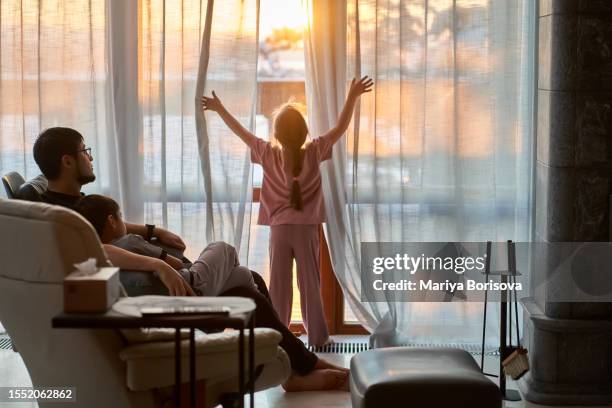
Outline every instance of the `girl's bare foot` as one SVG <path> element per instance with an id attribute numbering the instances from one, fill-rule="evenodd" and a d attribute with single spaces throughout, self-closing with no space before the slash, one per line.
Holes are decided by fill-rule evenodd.
<path id="1" fill-rule="evenodd" d="M 308 374 L 301 376 L 294 373 L 282 386 L 286 392 L 312 391 L 333 390 L 343 390 L 348 391 L 348 373 L 343 371 L 332 369 L 315 369 Z"/>
<path id="2" fill-rule="evenodd" d="M 314 368 L 317 369 L 330 369 L 342 371 L 349 373 L 351 371 L 347 368 L 341 366 L 335 365 L 327 361 L 320 358 L 319 358 L 316 363 Z"/>

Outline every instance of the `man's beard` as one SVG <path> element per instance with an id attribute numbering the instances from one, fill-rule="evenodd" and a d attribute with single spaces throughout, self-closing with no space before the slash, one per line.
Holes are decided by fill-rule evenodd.
<path id="1" fill-rule="evenodd" d="M 95 181 L 96 178 L 94 174 L 92 174 L 86 175 L 81 173 L 80 169 L 79 168 L 79 173 L 77 177 L 77 181 L 78 181 L 80 185 L 84 185 L 92 182 Z"/>

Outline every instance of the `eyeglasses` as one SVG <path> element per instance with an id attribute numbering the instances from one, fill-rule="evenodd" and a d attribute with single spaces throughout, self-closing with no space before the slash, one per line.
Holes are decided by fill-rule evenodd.
<path id="1" fill-rule="evenodd" d="M 79 152 L 84 152 L 90 157 L 92 157 L 92 148 L 90 147 L 86 147 L 86 148 L 76 151 Z"/>

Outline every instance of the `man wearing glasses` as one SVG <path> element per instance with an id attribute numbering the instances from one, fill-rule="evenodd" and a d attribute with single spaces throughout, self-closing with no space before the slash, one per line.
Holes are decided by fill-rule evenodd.
<path id="1" fill-rule="evenodd" d="M 92 164 L 93 159 L 91 148 L 85 145 L 82 135 L 74 129 L 63 127 L 55 127 L 44 130 L 38 137 L 33 148 L 34 159 L 47 180 L 47 190 L 39 196 L 43 202 L 73 209 L 77 203 L 84 195 L 81 191 L 82 186 L 95 180 L 95 176 Z M 124 269 L 155 271 L 172 295 L 193 295 L 191 288 L 186 284 L 178 273 L 161 260 L 140 256 L 110 245 L 104 245 L 104 249 L 112 263 Z M 164 244 L 182 251 L 186 248 L 183 240 L 177 235 L 165 229 L 153 226 L 134 224 L 126 222 L 127 233 L 140 235 L 148 240 L 154 237 Z"/>
<path id="2" fill-rule="evenodd" d="M 95 180 L 95 176 L 92 163 L 93 159 L 91 147 L 87 147 L 81 134 L 74 129 L 62 127 L 53 127 L 42 132 L 35 142 L 33 150 L 34 158 L 41 171 L 48 181 L 48 188 L 41 196 L 42 201 L 56 205 L 73 208 L 82 196 L 81 187 Z M 145 225 L 126 223 L 128 233 L 133 233 L 148 238 L 155 237 L 165 244 L 181 250 L 185 250 L 185 244 L 179 236 L 167 230 L 157 227 L 152 231 Z"/>

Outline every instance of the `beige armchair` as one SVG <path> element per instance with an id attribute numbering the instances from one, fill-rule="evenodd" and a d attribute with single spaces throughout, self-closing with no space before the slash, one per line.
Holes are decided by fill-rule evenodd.
<path id="1" fill-rule="evenodd" d="M 173 340 L 131 344 L 116 330 L 82 330 L 52 329 L 50 320 L 63 309 L 62 279 L 73 270 L 73 264 L 91 257 L 96 258 L 100 266 L 109 264 L 93 227 L 79 215 L 70 210 L 40 203 L 0 199 L 0 319 L 20 352 L 35 387 L 76 387 L 76 403 L 70 403 L 70 407 L 153 407 L 162 406 L 164 395 L 172 395 L 173 375 Z M 197 379 L 206 381 L 206 407 L 217 405 L 222 395 L 237 391 L 237 335 L 228 332 L 216 334 L 198 334 L 197 339 Z M 257 391 L 282 383 L 290 374 L 290 365 L 287 355 L 278 345 L 280 333 L 269 329 L 256 329 L 255 342 L 255 363 L 261 373 L 256 382 Z M 183 367 L 188 368 L 187 353 L 183 353 Z M 186 368 L 182 375 L 186 383 L 188 375 Z M 63 404 L 52 403 L 50 407 L 57 407 Z"/>

